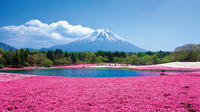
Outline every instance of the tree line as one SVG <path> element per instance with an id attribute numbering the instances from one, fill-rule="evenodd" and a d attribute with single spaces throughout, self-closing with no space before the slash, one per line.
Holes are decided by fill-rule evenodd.
<path id="1" fill-rule="evenodd" d="M 200 45 L 197 45 L 190 44 L 179 47 L 178 47 L 172 52 L 161 51 L 155 52 L 150 52 L 152 51 L 147 52 L 129 53 L 116 51 L 116 52 L 105 51 L 89 52 L 69 52 L 58 49 L 54 51 L 29 51 L 29 49 L 6 50 L 4 50 L 0 47 L 0 67 L 14 67 L 35 66 L 47 66 L 68 65 L 72 64 L 93 63 L 98 63 L 96 64 L 105 63 L 120 63 L 127 64 L 140 65 L 157 64 L 170 62 L 179 61 L 181 62 L 186 61 L 200 61 Z"/>

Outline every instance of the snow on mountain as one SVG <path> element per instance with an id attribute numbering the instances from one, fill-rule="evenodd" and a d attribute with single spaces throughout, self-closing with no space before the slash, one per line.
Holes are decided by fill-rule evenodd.
<path id="1" fill-rule="evenodd" d="M 50 48 L 51 50 L 60 49 L 64 50 L 65 51 L 90 51 L 94 52 L 99 50 L 106 51 L 116 51 L 133 52 L 142 52 L 147 51 L 134 45 L 130 43 L 124 39 L 110 31 L 106 29 L 99 29 L 85 37 L 82 38 L 67 44 L 61 45 L 57 45 Z"/>
<path id="2" fill-rule="evenodd" d="M 81 40 L 95 41 L 98 40 L 102 41 L 105 40 L 111 41 L 115 41 L 119 40 L 124 41 L 124 39 L 115 34 L 107 29 L 103 30 L 105 29 L 98 29 L 98 30 L 85 37 L 80 39 Z"/>

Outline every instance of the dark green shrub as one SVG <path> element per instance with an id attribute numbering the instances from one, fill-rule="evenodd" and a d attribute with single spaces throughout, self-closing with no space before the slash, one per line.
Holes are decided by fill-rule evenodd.
<path id="1" fill-rule="evenodd" d="M 0 69 L 3 69 L 5 67 L 2 65 L 0 65 Z"/>
<path id="2" fill-rule="evenodd" d="M 20 65 L 12 65 L 11 68 L 24 68 L 24 66 Z"/>

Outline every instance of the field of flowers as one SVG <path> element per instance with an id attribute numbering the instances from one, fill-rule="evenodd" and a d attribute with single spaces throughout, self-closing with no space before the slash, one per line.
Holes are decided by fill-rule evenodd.
<path id="1" fill-rule="evenodd" d="M 22 79 L 32 77 L 35 75 L 26 75 L 18 74 L 4 73 L 0 73 L 0 82 L 5 82 L 13 80 Z"/>
<path id="2" fill-rule="evenodd" d="M 186 73 L 174 75 L 157 76 L 135 77 L 111 78 L 79 78 L 44 76 L 38 76 L 22 78 L 0 82 L 0 112 L 8 111 L 19 112 L 27 111 L 29 112 L 34 111 L 38 111 L 43 112 L 50 111 L 54 112 L 56 111 L 60 112 L 69 111 L 75 112 L 79 111 L 106 112 L 111 112 L 109 111 L 118 112 L 124 111 L 129 112 L 130 111 L 143 112 L 153 112 L 157 111 L 166 112 L 170 112 L 174 111 L 181 112 L 200 112 L 200 73 L 195 72 L 193 73 Z"/>
<path id="3" fill-rule="evenodd" d="M 200 71 L 200 68 L 185 67 L 172 67 L 162 66 L 150 65 L 147 65 L 143 66 L 138 66 L 128 67 L 133 69 L 136 70 L 171 70 L 178 71 L 176 70 L 181 71 Z"/>

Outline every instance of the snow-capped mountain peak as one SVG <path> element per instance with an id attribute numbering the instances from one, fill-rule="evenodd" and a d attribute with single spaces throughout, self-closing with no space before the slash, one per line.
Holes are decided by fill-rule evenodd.
<path id="1" fill-rule="evenodd" d="M 54 46 L 50 48 L 51 50 L 60 49 L 64 50 L 65 51 L 79 51 L 77 52 L 84 51 L 90 51 L 95 52 L 100 50 L 105 51 L 116 51 L 133 52 L 138 52 L 147 51 L 143 49 L 136 46 L 132 44 L 110 31 L 106 29 L 98 29 L 87 36 L 80 39 L 79 39 L 67 44 Z"/>
<path id="2" fill-rule="evenodd" d="M 118 41 L 119 40 L 124 41 L 124 39 L 115 34 L 107 29 L 97 29 L 97 30 L 86 37 L 85 37 L 79 40 L 84 40 L 95 41 L 99 41 L 97 40 L 102 41 L 106 40 L 109 41 Z"/>
<path id="3" fill-rule="evenodd" d="M 97 29 L 96 32 L 101 33 L 105 33 L 110 31 L 107 29 Z"/>

